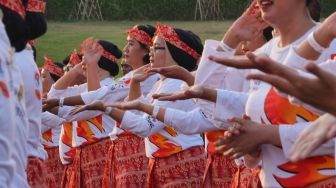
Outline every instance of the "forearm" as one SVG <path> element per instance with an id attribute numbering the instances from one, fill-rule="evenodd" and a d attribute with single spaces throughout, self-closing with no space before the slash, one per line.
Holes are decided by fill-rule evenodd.
<path id="1" fill-rule="evenodd" d="M 122 122 L 125 112 L 126 111 L 121 110 L 117 108 L 113 108 L 112 112 L 108 114 L 109 116 L 113 118 L 116 122 Z"/>
<path id="2" fill-rule="evenodd" d="M 225 33 L 225 34 L 222 40 L 223 42 L 224 43 L 231 48 L 234 49 L 238 46 L 241 41 L 237 35 L 238 32 L 233 31 L 231 28 Z"/>
<path id="3" fill-rule="evenodd" d="M 281 142 L 279 130 L 279 128 L 280 127 L 271 125 L 269 126 L 260 126 L 260 135 L 262 138 L 262 143 L 260 144 L 272 144 L 272 145 L 281 147 Z"/>
<path id="4" fill-rule="evenodd" d="M 91 65 L 92 64 L 87 64 L 87 81 L 88 91 L 93 91 L 98 89 L 102 86 L 100 86 L 100 81 L 97 73 L 98 71 L 98 66 L 97 64 Z"/>
<path id="5" fill-rule="evenodd" d="M 129 91 L 128 96 L 128 100 L 131 101 L 139 98 L 140 97 L 142 93 L 140 92 L 142 92 L 141 89 L 140 82 L 139 82 L 132 80 L 131 82 Z"/>
<path id="6" fill-rule="evenodd" d="M 81 96 L 79 95 L 75 96 L 69 97 L 64 98 L 63 106 L 64 105 L 69 106 L 84 105 L 85 105 L 85 104 Z"/>
<path id="7" fill-rule="evenodd" d="M 329 31 L 328 33 L 328 28 L 326 28 L 326 26 L 322 24 L 321 27 L 314 32 L 314 37 L 317 43 L 321 45 L 322 47 L 327 48 L 328 48 L 331 42 L 333 41 L 334 37 Z M 306 41 L 303 41 L 297 49 L 296 49 L 298 54 L 302 57 L 309 60 L 317 60 L 320 56 L 322 54 L 314 50 L 314 48 L 309 44 L 308 40 L 304 40 Z"/>
<path id="8" fill-rule="evenodd" d="M 73 72 L 71 72 L 71 71 L 67 73 L 63 76 L 53 85 L 54 89 L 59 90 L 64 90 L 68 88 L 69 86 L 73 86 L 76 82 L 77 77 L 78 75 Z"/>
<path id="9" fill-rule="evenodd" d="M 189 72 L 188 73 L 184 75 L 184 80 L 188 85 L 189 86 L 193 86 L 195 81 L 195 77 Z"/>
<path id="10" fill-rule="evenodd" d="M 152 115 L 153 114 L 154 106 L 152 105 L 147 104 L 143 103 L 140 103 L 139 107 L 136 109 L 142 111 L 148 114 L 148 115 Z M 158 107 L 159 109 L 158 113 L 156 117 L 159 121 L 164 122 L 165 115 L 166 111 L 166 109 L 161 107 Z"/>
<path id="11" fill-rule="evenodd" d="M 217 99 L 217 91 L 215 89 L 205 88 L 204 87 L 204 91 L 201 97 L 202 99 L 210 101 L 215 103 Z"/>

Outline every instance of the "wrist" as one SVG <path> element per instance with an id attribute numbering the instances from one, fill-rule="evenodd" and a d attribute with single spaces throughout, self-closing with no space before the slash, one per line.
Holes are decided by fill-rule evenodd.
<path id="1" fill-rule="evenodd" d="M 140 101 L 136 107 L 136 110 L 143 111 L 145 111 L 145 104 L 141 102 Z"/>
<path id="2" fill-rule="evenodd" d="M 229 47 L 233 49 L 235 49 L 241 41 L 241 40 L 238 34 L 237 33 L 239 32 L 230 29 L 225 35 L 222 41 L 225 44 Z"/>

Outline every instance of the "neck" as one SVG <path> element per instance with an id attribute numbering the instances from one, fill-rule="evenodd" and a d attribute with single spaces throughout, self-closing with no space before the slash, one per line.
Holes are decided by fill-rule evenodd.
<path id="1" fill-rule="evenodd" d="M 100 81 L 105 79 L 106 78 L 111 77 L 109 73 L 110 72 L 104 71 L 102 73 L 101 71 L 98 75 L 98 77 Z"/>
<path id="2" fill-rule="evenodd" d="M 303 35 L 311 28 L 315 25 L 315 23 L 310 17 L 308 13 L 309 12 L 303 13 L 299 11 L 296 11 L 296 14 L 292 15 L 293 16 L 288 16 L 289 20 L 288 18 L 282 25 L 278 25 L 278 29 L 280 34 L 280 40 L 279 47 L 284 47 L 291 44 L 292 43 L 298 39 Z"/>
<path id="3" fill-rule="evenodd" d="M 142 61 L 140 62 L 138 62 L 132 63 L 132 66 L 133 70 L 137 69 L 143 66 L 144 64 L 144 62 Z"/>

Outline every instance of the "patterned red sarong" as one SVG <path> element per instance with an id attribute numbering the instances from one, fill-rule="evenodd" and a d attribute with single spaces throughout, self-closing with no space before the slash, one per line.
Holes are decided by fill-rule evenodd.
<path id="1" fill-rule="evenodd" d="M 48 154 L 48 159 L 45 160 L 44 163 L 46 167 L 46 172 L 54 177 L 56 183 L 56 187 L 61 187 L 61 182 L 62 180 L 65 167 L 61 162 L 59 152 L 59 148 L 57 147 L 47 147 L 49 148 L 45 148 L 45 149 Z"/>
<path id="2" fill-rule="evenodd" d="M 67 165 L 62 182 L 62 187 L 67 188 L 91 188 L 102 187 L 102 183 L 105 164 L 107 160 L 107 156 L 109 147 L 110 147 L 112 142 L 108 137 L 97 142 L 87 145 L 76 148 L 76 154 L 74 160 L 71 164 Z"/>
<path id="3" fill-rule="evenodd" d="M 28 157 L 28 163 L 26 171 L 27 173 L 27 177 L 29 185 L 33 188 L 52 188 L 56 187 L 55 179 L 54 178 L 52 174 L 48 174 L 46 168 L 45 164 L 44 164 L 43 160 L 40 159 L 36 157 Z"/>
<path id="4" fill-rule="evenodd" d="M 149 169 L 147 177 L 147 187 L 153 188 L 154 187 L 176 188 L 185 187 L 201 187 L 203 174 L 204 174 L 206 162 L 206 154 L 204 150 L 204 146 L 196 146 L 180 152 L 171 156 L 162 158 L 157 158 L 149 159 Z"/>
<path id="5" fill-rule="evenodd" d="M 134 188 L 138 188 L 145 187 L 145 184 L 147 172 L 148 159 L 145 154 L 145 148 L 144 139 L 138 136 L 131 134 L 120 134 L 116 140 L 112 141 L 112 144 L 109 149 L 108 156 L 108 161 L 106 162 L 104 174 L 103 185 L 104 188 L 117 188 L 121 187 Z"/>

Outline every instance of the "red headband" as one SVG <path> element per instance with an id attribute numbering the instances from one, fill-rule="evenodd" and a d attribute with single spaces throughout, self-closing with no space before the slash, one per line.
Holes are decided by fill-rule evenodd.
<path id="1" fill-rule="evenodd" d="M 43 13 L 44 15 L 46 7 L 46 2 L 42 0 L 28 0 L 28 4 L 26 10 L 30 12 L 34 12 Z"/>
<path id="2" fill-rule="evenodd" d="M 107 51 L 99 44 L 99 46 L 103 49 L 102 56 L 115 63 L 117 62 L 117 58 L 111 53 Z M 84 51 L 82 50 L 81 51 L 81 52 L 84 56 Z"/>
<path id="3" fill-rule="evenodd" d="M 9 9 L 17 13 L 23 18 L 25 17 L 25 9 L 21 1 L 22 0 L 0 0 L 0 4 Z"/>
<path id="4" fill-rule="evenodd" d="M 197 59 L 201 57 L 201 55 L 194 50 L 181 40 L 180 38 L 173 28 L 165 25 L 157 24 L 157 26 L 155 36 L 157 36 L 162 37 L 165 41 L 169 42 L 178 48 L 182 50 L 191 56 L 195 59 Z"/>
<path id="5" fill-rule="evenodd" d="M 111 61 L 116 63 L 117 62 L 117 58 L 111 53 L 105 50 L 103 50 L 102 56 L 110 60 Z"/>
<path id="6" fill-rule="evenodd" d="M 78 54 L 76 49 L 74 49 L 71 54 L 69 59 L 69 63 L 74 66 L 80 63 L 81 63 L 81 59 Z"/>
<path id="7" fill-rule="evenodd" d="M 134 27 L 128 30 L 127 33 L 128 35 L 141 43 L 146 45 L 150 47 L 151 46 L 153 45 L 152 40 L 152 39 L 147 33 L 143 31 L 138 29 L 137 26 L 134 26 Z"/>
<path id="8" fill-rule="evenodd" d="M 54 62 L 46 56 L 44 58 L 44 64 L 42 68 L 50 73 L 51 73 L 59 77 L 63 76 L 64 72 L 64 70 L 56 65 L 57 64 L 52 63 Z"/>

